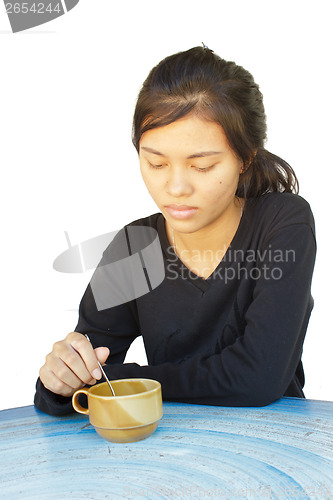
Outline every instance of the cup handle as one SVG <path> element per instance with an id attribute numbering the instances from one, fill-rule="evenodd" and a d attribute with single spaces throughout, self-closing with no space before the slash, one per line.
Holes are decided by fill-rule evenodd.
<path id="1" fill-rule="evenodd" d="M 88 396 L 88 390 L 84 388 L 78 390 L 73 394 L 72 399 L 72 403 L 73 407 L 78 413 L 85 414 L 89 414 L 89 409 L 84 407 L 80 405 L 78 398 L 78 396 L 81 394 L 86 394 L 84 395 Z"/>

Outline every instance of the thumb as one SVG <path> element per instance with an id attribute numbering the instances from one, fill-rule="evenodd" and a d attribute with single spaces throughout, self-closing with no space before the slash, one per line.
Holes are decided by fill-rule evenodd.
<path id="1" fill-rule="evenodd" d="M 99 347 L 95 349 L 94 350 L 95 354 L 98 360 L 101 364 L 104 364 L 108 357 L 110 353 L 110 350 L 106 347 Z"/>

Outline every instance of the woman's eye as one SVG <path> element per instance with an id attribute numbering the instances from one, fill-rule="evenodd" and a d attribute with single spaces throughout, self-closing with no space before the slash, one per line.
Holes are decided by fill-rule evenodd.
<path id="1" fill-rule="evenodd" d="M 205 168 L 201 168 L 193 166 L 194 170 L 195 170 L 202 173 L 207 173 L 207 172 L 215 167 L 215 164 Z M 164 167 L 166 165 L 164 164 L 152 164 L 151 162 L 147 161 L 149 167 L 155 169 L 160 169 Z"/>
<path id="2" fill-rule="evenodd" d="M 204 168 L 201 168 L 195 167 L 195 170 L 199 172 L 206 173 L 210 170 L 215 166 L 215 164 L 208 167 Z"/>
<path id="3" fill-rule="evenodd" d="M 153 168 L 158 169 L 164 166 L 163 165 L 163 164 L 156 165 L 149 162 L 148 163 L 149 167 Z"/>

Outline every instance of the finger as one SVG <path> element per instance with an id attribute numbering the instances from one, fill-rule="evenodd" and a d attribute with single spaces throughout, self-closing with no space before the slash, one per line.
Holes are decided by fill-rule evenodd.
<path id="1" fill-rule="evenodd" d="M 84 363 L 86 368 L 91 375 L 91 377 L 99 380 L 103 376 L 99 368 L 96 355 L 90 341 L 87 340 L 85 336 L 77 332 L 73 332 L 67 336 L 69 342 L 72 347 L 79 355 L 82 359 Z"/>
<path id="2" fill-rule="evenodd" d="M 62 354 L 63 358 L 60 358 L 52 352 L 47 357 L 47 365 L 50 370 L 54 373 L 59 380 L 74 389 L 76 389 L 84 384 L 88 384 L 92 385 L 97 381 L 94 379 L 92 379 L 90 374 L 86 368 L 78 354 L 74 352 L 74 354 L 77 359 L 77 364 L 71 357 L 70 362 L 71 364 L 69 365 L 63 360 L 67 358 L 65 353 Z"/>
<path id="3" fill-rule="evenodd" d="M 54 344 L 52 352 L 47 357 L 47 364 L 60 380 L 64 380 L 67 384 L 72 379 L 71 374 L 75 377 L 79 379 L 81 383 L 88 384 L 93 378 L 80 354 L 69 344 L 65 342 L 61 342 Z"/>
<path id="4" fill-rule="evenodd" d="M 110 352 L 110 350 L 106 347 L 99 347 L 95 349 L 94 348 L 95 354 L 99 362 L 103 365 L 106 361 L 109 356 Z"/>
<path id="5" fill-rule="evenodd" d="M 39 374 L 41 381 L 46 389 L 56 394 L 64 396 L 69 397 L 73 395 L 76 389 L 80 388 L 80 386 L 76 388 L 72 388 L 63 382 L 50 370 L 44 366 L 40 370 Z"/>

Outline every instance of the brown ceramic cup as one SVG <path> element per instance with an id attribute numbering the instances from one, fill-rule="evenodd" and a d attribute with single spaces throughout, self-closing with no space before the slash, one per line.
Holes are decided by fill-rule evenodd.
<path id="1" fill-rule="evenodd" d="M 98 434 L 108 441 L 115 442 L 132 442 L 141 440 L 151 435 L 155 430 L 163 414 L 162 407 L 162 403 L 161 386 L 159 382 L 151 379 L 124 379 L 120 380 L 112 380 L 111 383 L 115 393 L 115 397 L 111 394 L 110 389 L 107 383 L 98 384 L 89 388 L 83 388 L 78 390 L 73 394 L 72 403 L 75 410 L 80 413 L 89 415 L 90 422 L 94 427 Z M 88 408 L 84 408 L 79 402 L 79 394 L 86 394 L 88 402 Z"/>

